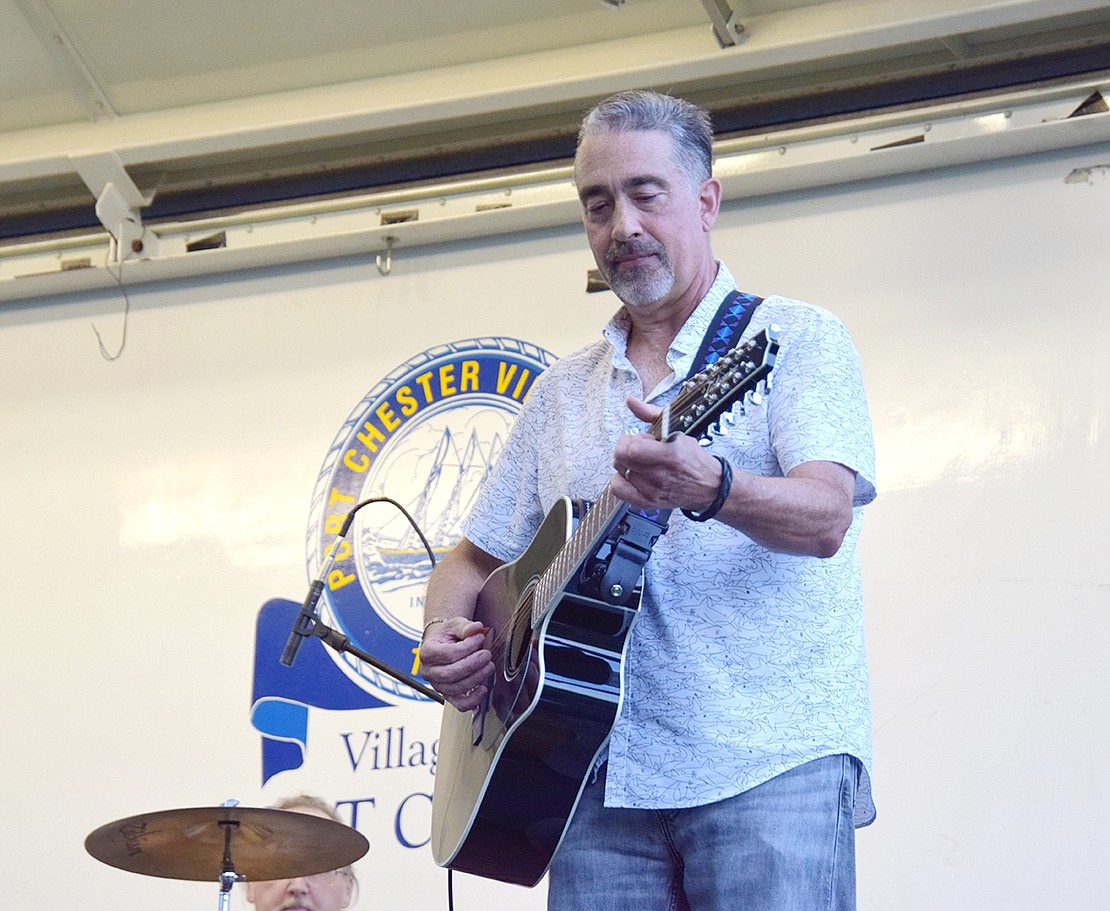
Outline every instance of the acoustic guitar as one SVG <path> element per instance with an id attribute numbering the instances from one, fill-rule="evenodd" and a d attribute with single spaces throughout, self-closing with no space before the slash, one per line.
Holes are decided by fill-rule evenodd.
<path id="1" fill-rule="evenodd" d="M 523 555 L 492 572 L 480 591 L 474 617 L 483 623 L 496 668 L 482 706 L 464 713 L 446 703 L 442 720 L 432 810 L 432 851 L 438 865 L 496 880 L 530 886 L 542 879 L 568 826 L 581 793 L 618 717 L 622 700 L 624 655 L 638 614 L 644 566 L 659 535 L 665 531 L 670 510 L 656 514 L 639 511 L 615 497 L 608 486 L 589 507 L 564 496 L 550 511 Z M 779 347 L 773 326 L 730 351 L 711 366 L 690 378 L 649 431 L 663 441 L 680 432 L 704 440 L 729 419 L 730 409 L 756 399 L 769 376 Z"/>

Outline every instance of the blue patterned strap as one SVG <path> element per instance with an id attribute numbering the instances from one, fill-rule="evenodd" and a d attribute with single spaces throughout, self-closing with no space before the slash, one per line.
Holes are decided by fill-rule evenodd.
<path id="1" fill-rule="evenodd" d="M 756 308 L 763 299 L 758 296 L 734 290 L 722 302 L 709 327 L 691 367 L 690 377 L 710 366 L 737 344 L 749 322 Z"/>
<path id="2" fill-rule="evenodd" d="M 691 367 L 690 376 L 697 374 L 717 361 L 738 343 L 755 310 L 763 298 L 751 294 L 733 290 L 724 300 L 713 318 Z M 642 510 L 632 509 L 632 513 L 647 519 L 665 531 L 669 522 L 671 510 Z"/>
<path id="3" fill-rule="evenodd" d="M 637 605 L 642 571 L 659 536 L 667 531 L 672 510 L 659 508 L 641 509 L 624 505 L 614 514 L 612 527 L 605 535 L 603 543 L 591 554 L 583 558 L 578 575 L 584 590 L 610 603 L 629 603 L 635 596 Z M 736 345 L 762 298 L 734 290 L 722 302 L 709 327 L 692 365 L 691 376 L 712 365 Z M 728 492 L 725 481 L 732 476 L 722 459 L 722 488 L 713 504 L 700 514 L 684 513 L 695 521 L 703 521 L 711 518 L 721 506 Z M 594 504 L 584 503 L 581 510 L 575 509 L 576 517 L 591 508 Z M 611 497 L 607 489 L 603 496 Z"/>

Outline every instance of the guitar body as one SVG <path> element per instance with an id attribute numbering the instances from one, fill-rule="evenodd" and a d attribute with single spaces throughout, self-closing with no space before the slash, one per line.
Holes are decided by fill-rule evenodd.
<path id="1" fill-rule="evenodd" d="M 540 620 L 533 624 L 531 611 L 517 609 L 533 596 L 536 581 L 564 545 L 574 526 L 574 505 L 565 497 L 550 511 L 524 555 L 491 574 L 480 594 L 475 617 L 486 625 L 496 667 L 488 700 L 476 711 L 463 713 L 446 704 L 442 721 L 432 813 L 432 851 L 437 864 L 488 878 L 530 886 L 541 880 L 565 832 L 588 776 L 615 723 L 621 701 L 623 657 L 639 603 L 639 586 L 625 604 L 615 605 L 584 596 L 574 585 L 564 589 L 547 605 L 540 605 Z"/>

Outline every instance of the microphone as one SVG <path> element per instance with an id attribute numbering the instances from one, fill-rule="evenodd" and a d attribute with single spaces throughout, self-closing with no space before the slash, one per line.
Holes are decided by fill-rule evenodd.
<path id="1" fill-rule="evenodd" d="M 356 512 L 370 503 L 387 502 L 396 507 L 406 518 L 424 545 L 434 569 L 435 559 L 431 546 L 413 519 L 401 504 L 387 497 L 373 497 L 356 504 L 346 516 L 341 529 L 322 561 L 317 577 L 311 584 L 309 590 L 298 614 L 280 659 L 282 666 L 291 667 L 304 638 L 308 636 L 318 636 L 328 646 L 339 652 L 348 652 L 376 669 L 401 682 L 418 692 L 442 704 L 445 700 L 439 693 L 407 674 L 383 662 L 366 652 L 353 646 L 345 635 L 328 627 L 317 615 L 316 608 L 324 590 L 324 580 L 336 558 Z"/>
<path id="2" fill-rule="evenodd" d="M 317 578 L 312 583 L 296 619 L 279 662 L 286 667 L 292 667 L 301 644 L 306 636 L 313 635 L 319 618 L 316 612 L 316 606 L 322 596 L 324 587 L 324 579 L 336 558 L 340 547 L 353 521 L 356 512 L 364 506 L 378 499 L 374 498 L 357 504 L 346 514 L 341 528 L 322 560 Z"/>
<path id="3" fill-rule="evenodd" d="M 311 585 L 297 617 L 280 658 L 280 662 L 283 666 L 292 667 L 296 658 L 297 653 L 305 637 L 312 635 L 318 619 L 316 612 L 316 606 L 323 592 L 324 584 L 322 578 L 317 578 Z"/>
<path id="4" fill-rule="evenodd" d="M 319 619 L 315 609 L 324 591 L 324 581 L 350 528 L 356 513 L 362 508 L 372 503 L 387 502 L 396 507 L 405 517 L 423 543 L 434 568 L 435 562 L 434 554 L 424 535 L 411 516 L 400 503 L 387 497 L 372 497 L 356 504 L 346 515 L 341 528 L 324 557 L 320 566 L 318 577 L 312 583 L 296 619 L 280 659 L 282 666 L 292 667 L 299 649 L 305 637 L 314 635 Z M 323 636 L 327 636 L 330 631 L 326 631 Z"/>

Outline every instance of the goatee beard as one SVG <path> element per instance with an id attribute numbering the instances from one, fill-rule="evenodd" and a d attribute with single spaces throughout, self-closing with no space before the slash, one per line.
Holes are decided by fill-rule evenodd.
<path id="1" fill-rule="evenodd" d="M 609 268 L 608 282 L 611 289 L 622 302 L 629 306 L 647 305 L 658 301 L 671 291 L 676 278 L 662 246 L 645 243 L 637 244 L 616 244 L 611 248 L 607 257 Z M 616 266 L 616 259 L 630 254 L 651 254 L 657 257 L 657 262 L 632 269 L 621 269 Z"/>

